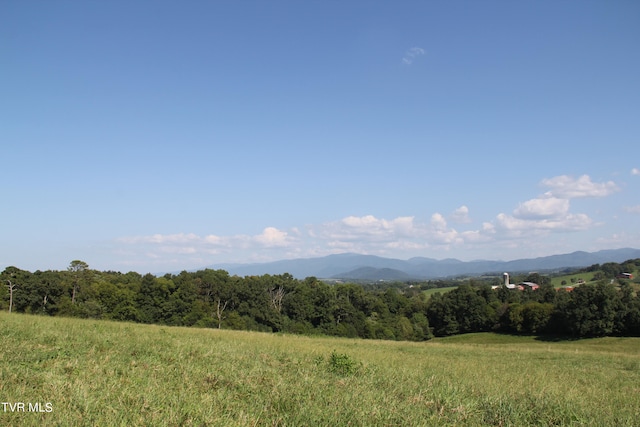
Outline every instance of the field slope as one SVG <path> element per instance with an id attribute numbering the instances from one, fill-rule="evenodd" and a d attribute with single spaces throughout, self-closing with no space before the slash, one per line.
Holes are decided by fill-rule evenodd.
<path id="1" fill-rule="evenodd" d="M 0 425 L 128 426 L 135 425 L 286 426 L 359 426 L 608 425 L 615 426 L 638 425 L 640 418 L 640 339 L 612 338 L 566 342 L 547 342 L 528 337 L 511 337 L 492 334 L 475 334 L 419 343 L 406 343 L 281 335 L 206 329 L 190 329 L 0 313 L 0 322 Z M 24 403 L 26 411 L 19 411 L 17 403 Z"/>

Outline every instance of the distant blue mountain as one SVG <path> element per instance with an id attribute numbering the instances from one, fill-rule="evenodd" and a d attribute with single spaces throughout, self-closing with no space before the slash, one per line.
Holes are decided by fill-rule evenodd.
<path id="1" fill-rule="evenodd" d="M 223 269 L 234 275 L 243 276 L 288 273 L 299 279 L 314 276 L 320 278 L 334 278 L 368 280 L 389 280 L 432 279 L 463 275 L 474 275 L 497 272 L 521 272 L 555 270 L 566 268 L 576 268 L 609 262 L 623 262 L 630 259 L 640 258 L 640 249 L 624 248 L 613 250 L 604 250 L 592 253 L 581 251 L 559 255 L 509 261 L 496 261 L 482 260 L 466 262 L 455 259 L 438 260 L 430 258 L 418 257 L 405 260 L 349 253 L 313 258 L 285 260 L 266 263 L 250 264 L 222 264 L 211 266 L 209 268 Z"/>
<path id="2" fill-rule="evenodd" d="M 335 279 L 354 280 L 377 281 L 403 281 L 415 279 L 407 273 L 396 269 L 387 268 L 362 267 L 340 274 L 332 278 Z"/>

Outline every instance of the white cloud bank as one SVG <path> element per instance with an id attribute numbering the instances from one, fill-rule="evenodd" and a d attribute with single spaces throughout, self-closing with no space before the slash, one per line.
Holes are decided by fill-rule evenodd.
<path id="1" fill-rule="evenodd" d="M 117 240 L 127 254 L 137 254 L 140 260 L 169 264 L 189 263 L 194 266 L 203 266 L 225 262 L 258 262 L 287 258 L 321 256 L 333 253 L 352 252 L 398 257 L 440 254 L 457 249 L 484 254 L 487 249 L 510 246 L 516 248 L 527 244 L 527 239 L 538 239 L 553 233 L 579 232 L 593 228 L 596 224 L 586 213 L 571 213 L 570 198 L 604 197 L 620 190 L 612 181 L 602 183 L 592 182 L 589 176 L 584 175 L 576 179 L 565 175 L 544 180 L 540 183 L 551 190 L 538 197 L 524 201 L 514 208 L 511 215 L 500 213 L 493 219 L 474 226 L 471 220 L 469 207 L 463 204 L 449 215 L 450 220 L 460 226 L 466 225 L 469 229 L 460 230 L 450 225 L 444 215 L 438 212 L 432 213 L 427 221 L 418 221 L 415 216 L 401 216 L 391 219 L 379 218 L 373 215 L 348 216 L 338 220 L 283 230 L 270 226 L 255 235 L 198 235 L 190 233 L 126 237 Z M 638 213 L 638 206 L 626 209 L 631 213 Z"/>
<path id="2" fill-rule="evenodd" d="M 524 236 L 553 232 L 570 232 L 587 230 L 596 224 L 586 213 L 570 213 L 570 199 L 594 197 L 605 197 L 621 190 L 612 180 L 601 183 L 593 182 L 587 174 L 576 178 L 566 175 L 562 175 L 542 180 L 541 185 L 551 189 L 538 197 L 521 203 L 513 212 L 512 217 L 501 212 L 496 218 L 495 225 L 498 230 L 502 230 L 504 236 L 515 238 L 520 238 Z"/>
<path id="3" fill-rule="evenodd" d="M 540 198 L 532 199 L 520 204 L 518 208 L 514 210 L 514 217 L 524 220 L 539 220 L 556 218 L 560 218 L 566 215 L 569 210 L 569 200 L 565 199 L 561 199 L 554 197 L 548 197 L 546 198 Z"/>
<path id="4" fill-rule="evenodd" d="M 563 175 L 548 179 L 542 180 L 542 185 L 552 188 L 549 192 L 544 194 L 549 196 L 567 199 L 591 197 L 604 197 L 610 195 L 619 190 L 618 186 L 612 181 L 601 183 L 593 183 L 588 175 L 583 175 L 576 179 L 567 175 Z"/>

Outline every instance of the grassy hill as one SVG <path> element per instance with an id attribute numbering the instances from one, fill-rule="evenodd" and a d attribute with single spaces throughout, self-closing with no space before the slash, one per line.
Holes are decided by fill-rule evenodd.
<path id="1" fill-rule="evenodd" d="M 457 286 L 449 286 L 451 287 L 436 288 L 430 289 L 423 291 L 424 294 L 428 297 L 429 297 L 435 293 L 445 293 L 457 288 Z"/>
<path id="2" fill-rule="evenodd" d="M 577 284 L 581 279 L 585 283 L 593 283 L 598 282 L 593 280 L 594 276 L 598 273 L 602 273 L 602 271 L 596 271 L 592 272 L 578 272 L 564 275 L 552 276 L 551 279 L 553 286 L 557 288 L 563 286 L 563 282 L 565 282 L 565 285 L 571 286 Z M 640 270 L 636 269 L 627 273 L 632 273 L 635 279 L 629 282 L 636 287 L 638 285 Z M 612 279 L 605 279 L 607 282 Z"/>
<path id="3" fill-rule="evenodd" d="M 468 425 L 636 425 L 640 417 L 640 338 L 610 338 L 564 342 L 547 342 L 528 337 L 515 337 L 492 334 L 473 334 L 417 343 L 308 337 L 205 329 L 193 329 L 1 313 L 0 318 L 0 397 L 9 405 L 0 408 L 0 425 L 92 425 L 217 426 Z M 41 412 L 13 411 L 22 402 L 26 409 L 38 402 Z"/>

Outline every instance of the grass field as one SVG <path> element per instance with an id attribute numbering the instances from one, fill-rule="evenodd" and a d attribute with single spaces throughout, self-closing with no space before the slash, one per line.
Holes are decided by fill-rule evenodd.
<path id="1" fill-rule="evenodd" d="M 578 273 L 560 276 L 554 277 L 551 278 L 551 283 L 555 288 L 559 288 L 563 286 L 575 286 L 581 279 L 586 283 L 590 283 L 594 275 L 593 271 L 588 273 Z M 574 279 L 574 283 L 572 283 L 571 279 Z M 566 282 L 564 285 L 562 283 L 563 281 Z"/>
<path id="2" fill-rule="evenodd" d="M 428 297 L 429 297 L 435 293 L 444 293 L 448 292 L 457 288 L 459 286 L 452 286 L 450 287 L 446 287 L 430 289 L 423 291 L 423 295 L 424 294 Z"/>
<path id="3" fill-rule="evenodd" d="M 573 278 L 576 283 L 581 279 L 586 283 L 596 283 L 592 280 L 596 272 L 583 272 L 581 273 L 577 273 L 560 276 L 552 277 L 551 280 L 553 286 L 557 288 L 563 286 L 561 281 L 565 281 L 567 286 L 576 285 L 571 282 Z M 640 270 L 634 270 L 632 271 L 628 271 L 628 273 L 632 273 L 636 279 L 640 273 Z M 606 279 L 607 282 L 612 279 Z M 634 285 L 638 285 L 635 282 Z"/>
<path id="4" fill-rule="evenodd" d="M 631 426 L 640 424 L 640 339 L 617 338 L 556 342 L 491 334 L 473 334 L 419 343 L 323 338 L 204 329 L 191 329 L 0 313 L 0 398 L 4 403 L 0 410 L 0 425 L 121 426 L 191 426 L 463 426 L 596 425 Z M 29 406 L 39 402 L 39 411 L 28 412 Z M 15 410 L 18 403 L 24 403 L 26 412 Z"/>

